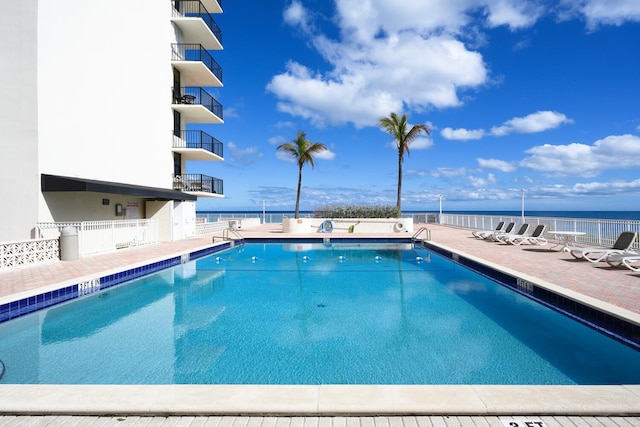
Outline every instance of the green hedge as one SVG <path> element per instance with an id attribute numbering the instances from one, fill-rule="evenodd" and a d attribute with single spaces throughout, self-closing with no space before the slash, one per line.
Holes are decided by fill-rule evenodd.
<path id="1" fill-rule="evenodd" d="M 315 218 L 399 218 L 399 209 L 395 206 L 359 206 L 325 206 L 314 209 L 313 214 Z"/>

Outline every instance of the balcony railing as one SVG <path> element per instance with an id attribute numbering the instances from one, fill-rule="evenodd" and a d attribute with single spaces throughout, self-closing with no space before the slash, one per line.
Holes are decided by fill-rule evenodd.
<path id="1" fill-rule="evenodd" d="M 172 61 L 198 61 L 203 63 L 217 78 L 222 83 L 222 69 L 218 63 L 214 59 L 209 52 L 203 48 L 201 44 L 172 44 Z"/>
<path id="2" fill-rule="evenodd" d="M 221 104 L 206 91 L 200 87 L 172 87 L 173 103 L 176 104 L 202 105 L 222 120 L 223 118 L 223 108 Z"/>
<path id="3" fill-rule="evenodd" d="M 181 130 L 179 136 L 174 135 L 173 149 L 174 148 L 203 149 L 211 152 L 223 158 L 223 143 L 204 132 L 199 130 Z"/>
<path id="4" fill-rule="evenodd" d="M 220 29 L 210 13 L 200 1 L 194 0 L 173 0 L 172 3 L 174 14 L 174 16 L 191 17 L 198 17 L 202 19 L 212 32 L 220 43 L 222 43 L 222 33 Z"/>
<path id="5" fill-rule="evenodd" d="M 223 195 L 223 181 L 220 179 L 200 174 L 183 174 L 181 175 L 174 175 L 173 180 L 173 189 L 176 190 L 188 192 L 202 192 Z"/>

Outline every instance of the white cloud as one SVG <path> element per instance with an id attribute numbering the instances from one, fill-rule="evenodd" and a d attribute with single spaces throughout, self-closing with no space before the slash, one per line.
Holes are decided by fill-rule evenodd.
<path id="1" fill-rule="evenodd" d="M 314 155 L 314 158 L 318 159 L 327 160 L 333 160 L 336 156 L 336 154 L 329 149 L 327 149 L 327 150 L 319 152 Z"/>
<path id="2" fill-rule="evenodd" d="M 314 154 L 314 159 L 327 160 L 333 160 L 337 155 L 329 149 L 326 150 L 322 151 Z M 276 149 L 276 158 L 284 161 L 291 162 L 295 162 L 296 160 L 294 157 L 287 153 Z"/>
<path id="3" fill-rule="evenodd" d="M 640 163 L 640 137 L 628 134 L 618 136 L 609 136 L 596 142 L 592 145 L 576 143 L 565 145 L 555 145 L 547 144 L 540 146 L 534 147 L 526 151 L 530 156 L 520 161 L 520 166 L 559 176 L 567 176 L 572 175 L 586 177 L 596 176 L 602 170 L 637 168 Z"/>
<path id="4" fill-rule="evenodd" d="M 350 122 L 357 127 L 374 126 L 378 118 L 405 109 L 421 111 L 431 107 L 443 108 L 461 105 L 458 92 L 466 88 L 478 87 L 487 81 L 487 70 L 480 54 L 469 50 L 450 32 L 441 32 L 442 28 L 457 30 L 467 22 L 466 9 L 462 7 L 453 7 L 447 2 L 440 0 L 432 4 L 420 2 L 404 2 L 400 8 L 394 0 L 337 0 L 336 4 L 341 37 L 339 41 L 330 40 L 322 34 L 315 34 L 312 38 L 313 45 L 331 67 L 331 72 L 319 73 L 295 61 L 288 62 L 285 73 L 274 76 L 266 87 L 279 98 L 278 110 L 310 120 L 317 126 L 338 125 Z M 287 22 L 294 23 L 302 21 L 294 8 Z"/>
<path id="5" fill-rule="evenodd" d="M 283 18 L 286 23 L 293 26 L 298 26 L 305 31 L 308 31 L 309 29 L 308 13 L 302 4 L 298 1 L 294 0 L 288 7 L 286 7 L 283 13 Z"/>
<path id="6" fill-rule="evenodd" d="M 429 137 L 416 137 L 409 146 L 411 152 L 413 150 L 418 150 L 427 149 L 433 146 L 433 140 Z M 396 150 L 398 149 L 397 142 L 391 140 L 387 145 L 387 147 L 392 148 Z"/>
<path id="7" fill-rule="evenodd" d="M 611 25 L 620 26 L 627 22 L 640 22 L 640 2 L 634 0 L 562 0 L 561 5 L 566 8 L 566 12 L 565 17 L 570 18 L 577 15 L 582 15 L 586 19 L 588 28 L 594 30 L 601 25 Z"/>
<path id="8" fill-rule="evenodd" d="M 441 135 L 445 138 L 449 140 L 474 140 L 481 139 L 485 135 L 485 131 L 483 129 L 471 130 L 463 129 L 465 128 L 453 129 L 448 127 L 441 130 Z"/>
<path id="9" fill-rule="evenodd" d="M 516 166 L 514 164 L 504 161 L 496 159 L 488 159 L 478 158 L 477 160 L 480 167 L 484 168 L 497 169 L 503 172 L 512 172 L 516 170 Z"/>
<path id="10" fill-rule="evenodd" d="M 276 158 L 283 161 L 290 162 L 294 162 L 296 161 L 294 157 L 284 151 L 276 150 L 275 153 Z"/>
<path id="11" fill-rule="evenodd" d="M 591 27 L 602 23 L 618 25 L 628 21 L 640 21 L 640 0 L 560 0 L 552 5 L 536 0 L 405 0 L 399 8 L 397 0 L 334 0 L 336 14 L 331 21 L 337 25 L 337 31 L 319 32 L 313 21 L 314 17 L 303 5 L 302 0 L 292 0 L 284 10 L 283 18 L 286 23 L 300 29 L 328 66 L 328 71 L 321 71 L 292 58 L 283 73 L 273 76 L 266 88 L 278 98 L 277 110 L 309 120 L 318 127 L 351 123 L 357 127 L 374 126 L 377 119 L 394 111 L 423 111 L 433 108 L 450 108 L 462 105 L 461 93 L 467 90 L 479 88 L 488 82 L 489 71 L 481 54 L 469 48 L 483 41 L 482 28 L 505 26 L 512 30 L 530 27 L 547 13 L 563 13 L 567 16 L 584 16 Z M 550 111 L 542 111 L 526 117 L 515 118 L 491 130 L 494 135 L 540 132 L 572 121 L 564 115 Z M 442 131 L 454 139 L 478 139 L 481 131 L 451 130 Z"/>
<path id="12" fill-rule="evenodd" d="M 445 178 L 451 178 L 460 176 L 464 176 L 470 172 L 468 168 L 438 168 L 430 172 L 432 176 L 438 178 L 442 177 Z"/>
<path id="13" fill-rule="evenodd" d="M 496 0 L 492 1 L 487 1 L 486 6 L 488 10 L 487 19 L 488 25 L 494 27 L 506 25 L 513 30 L 529 27 L 533 25 L 543 13 L 543 8 L 532 2 L 524 2 L 508 0 Z"/>
<path id="14" fill-rule="evenodd" d="M 255 147 L 240 148 L 233 142 L 229 142 L 225 144 L 225 153 L 228 158 L 231 162 L 235 162 L 245 164 L 250 164 L 254 163 L 256 159 L 260 158 L 264 155 Z"/>
<path id="15" fill-rule="evenodd" d="M 281 136 L 275 136 L 268 139 L 269 144 L 274 145 L 280 145 L 287 142 L 288 141 L 285 137 Z"/>
<path id="16" fill-rule="evenodd" d="M 497 181 L 494 174 L 489 173 L 486 178 L 477 177 L 471 176 L 467 177 L 471 185 L 475 188 L 484 188 L 491 185 L 496 183 Z"/>
<path id="17" fill-rule="evenodd" d="M 278 129 L 290 129 L 294 127 L 294 123 L 290 121 L 280 121 L 275 124 L 275 128 Z"/>
<path id="18" fill-rule="evenodd" d="M 632 181 L 589 182 L 587 183 L 576 183 L 572 185 L 565 185 L 559 184 L 541 187 L 532 189 L 531 191 L 535 197 L 563 197 L 610 196 L 618 194 L 636 194 L 640 193 L 640 178 Z"/>
<path id="19" fill-rule="evenodd" d="M 516 117 L 503 123 L 502 125 L 491 129 L 491 134 L 498 136 L 502 136 L 514 133 L 536 133 L 545 131 L 551 129 L 556 128 L 562 124 L 574 122 L 563 114 L 552 111 L 540 111 L 530 114 L 524 117 Z"/>
<path id="20" fill-rule="evenodd" d="M 491 128 L 490 134 L 494 136 L 505 136 L 514 133 L 537 133 L 556 128 L 562 124 L 574 122 L 563 114 L 551 111 L 540 111 L 530 114 L 524 117 L 516 117 L 504 122 L 501 126 L 495 126 Z M 445 138 L 451 140 L 475 140 L 483 138 L 487 133 L 484 129 L 469 130 L 464 128 L 455 129 L 448 127 L 441 130 L 441 135 Z"/>

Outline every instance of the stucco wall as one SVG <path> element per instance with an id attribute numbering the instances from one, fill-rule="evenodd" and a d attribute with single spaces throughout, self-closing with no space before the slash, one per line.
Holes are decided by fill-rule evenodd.
<path id="1" fill-rule="evenodd" d="M 173 120 L 171 105 L 172 74 L 170 60 L 170 46 L 175 36 L 170 19 L 170 3 L 153 0 L 94 2 L 83 0 L 69 0 L 62 6 L 54 2 L 40 2 L 38 41 L 38 87 L 40 118 L 40 172 L 44 173 L 159 187 L 170 188 L 173 169 L 171 131 Z"/>
<path id="2" fill-rule="evenodd" d="M 3 3 L 0 15 L 0 82 L 0 146 L 3 170 L 0 185 L 0 198 L 2 205 L 0 212 L 0 241 L 13 241 L 31 238 L 31 232 L 37 219 L 39 182 L 37 154 L 38 132 L 38 110 L 36 78 L 37 74 L 37 30 L 38 0 L 21 0 Z"/>

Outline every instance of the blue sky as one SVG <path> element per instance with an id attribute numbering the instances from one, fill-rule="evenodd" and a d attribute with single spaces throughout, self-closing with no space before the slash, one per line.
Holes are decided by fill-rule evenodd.
<path id="1" fill-rule="evenodd" d="M 402 210 L 437 211 L 441 194 L 444 210 L 520 210 L 522 188 L 527 210 L 640 210 L 640 0 L 223 0 L 223 14 L 214 16 L 223 32 L 224 50 L 214 54 L 224 73 L 224 87 L 209 89 L 224 106 L 224 125 L 193 125 L 224 142 L 224 163 L 194 162 L 187 165 L 189 172 L 207 174 L 224 180 L 225 199 L 199 199 L 197 210 L 262 210 L 263 200 L 268 210 L 294 210 L 298 165 L 278 154 L 276 147 L 295 138 L 302 129 L 312 142 L 322 142 L 330 149 L 303 169 L 301 210 L 310 210 L 319 205 L 395 205 L 397 185 L 397 152 L 389 136 L 376 126 L 377 119 L 393 112 L 407 115 L 410 123 L 428 124 L 432 135 L 416 140 L 404 162 Z"/>

